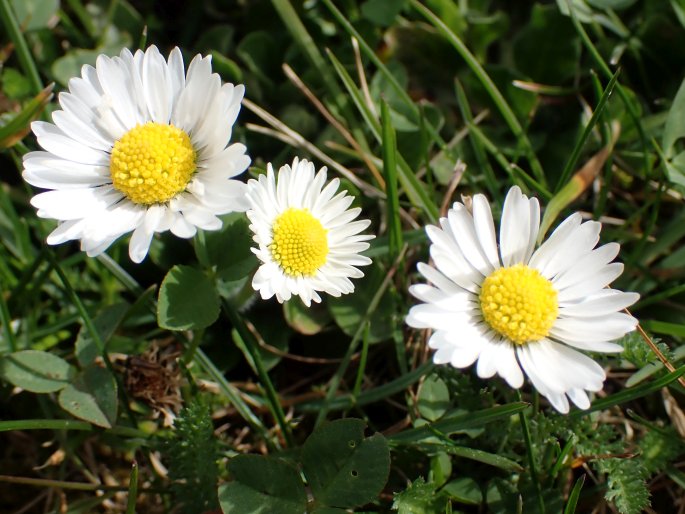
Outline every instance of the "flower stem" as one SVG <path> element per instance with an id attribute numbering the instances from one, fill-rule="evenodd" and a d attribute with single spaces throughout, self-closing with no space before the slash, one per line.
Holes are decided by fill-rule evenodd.
<path id="1" fill-rule="evenodd" d="M 536 468 L 533 452 L 530 432 L 527 415 L 528 409 L 524 409 L 526 410 L 519 412 L 519 419 L 526 447 L 526 450 L 529 463 L 529 468 L 531 480 L 537 497 L 539 510 L 540 514 L 545 514 L 545 504 L 538 480 L 538 474 Z M 518 400 L 522 401 L 520 391 L 517 390 Z"/>
<path id="2" fill-rule="evenodd" d="M 294 444 L 289 426 L 287 422 L 277 393 L 272 383 L 264 366 L 259 349 L 258 344 L 242 318 L 228 301 L 224 299 L 223 306 L 225 311 L 230 321 L 241 337 L 248 352 L 254 364 L 254 368 L 263 387 L 266 393 L 270 409 L 278 424 L 282 432 L 287 445 L 291 447 Z"/>
<path id="3" fill-rule="evenodd" d="M 25 39 L 18 24 L 8 0 L 0 0 L 0 19 L 15 47 L 19 61 L 31 84 L 34 93 L 37 94 L 41 92 L 43 85 L 39 73 Z"/>

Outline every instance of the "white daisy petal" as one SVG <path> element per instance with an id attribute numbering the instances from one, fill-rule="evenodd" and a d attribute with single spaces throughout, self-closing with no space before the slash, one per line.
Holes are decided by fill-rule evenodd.
<path id="1" fill-rule="evenodd" d="M 282 166 L 276 176 L 271 165 L 267 164 L 267 174 L 249 181 L 246 188 L 248 207 L 247 214 L 257 247 L 252 250 L 262 262 L 251 284 L 264 300 L 275 296 L 279 302 L 287 301 L 291 296 L 299 296 L 305 305 L 322 301 L 319 292 L 324 292 L 335 297 L 352 292 L 354 287 L 349 279 L 364 276 L 357 267 L 371 264 L 370 258 L 357 254 L 368 248 L 371 235 L 358 234 L 371 224 L 367 220 L 353 221 L 361 212 L 360 208 L 347 209 L 353 200 L 344 191 L 335 195 L 339 181 L 335 180 L 322 189 L 326 177 L 325 168 L 316 173 L 314 165 L 308 161 L 295 158 L 291 166 Z"/>
<path id="2" fill-rule="evenodd" d="M 456 203 L 448 214 L 448 220 L 453 236 L 467 261 L 477 270 L 483 275 L 486 276 L 492 271 L 494 267 L 485 255 L 485 253 L 481 247 L 475 228 L 473 219 L 467 210 L 463 205 Z M 487 235 L 482 237 L 487 240 Z"/>
<path id="3" fill-rule="evenodd" d="M 53 123 L 33 122 L 32 128 L 43 151 L 25 154 L 23 176 L 30 184 L 50 190 L 36 195 L 31 202 L 38 210 L 38 216 L 62 221 L 47 239 L 51 245 L 80 238 L 82 250 L 94 256 L 104 251 L 119 237 L 132 231 L 129 252 L 132 261 L 139 262 L 146 256 L 154 233 L 168 230 L 182 238 L 192 237 L 198 229 L 215 230 L 221 227 L 220 214 L 246 211 L 246 184 L 234 178 L 248 167 L 250 161 L 243 144 L 229 145 L 232 126 L 240 107 L 245 87 L 227 84 L 222 87 L 219 77 L 211 72 L 211 58 L 196 56 L 186 74 L 180 49 L 174 48 L 166 61 L 155 46 L 151 46 L 145 52 L 124 50 L 116 57 L 98 56 L 95 67 L 82 66 L 81 76 L 68 81 L 69 91 L 58 96 L 62 110 L 54 111 Z M 361 238 L 345 242 L 363 246 Z"/>
<path id="4" fill-rule="evenodd" d="M 530 208 L 525 197 L 518 186 L 514 186 L 509 191 L 505 200 L 502 215 L 502 219 L 500 229 L 500 250 L 504 266 L 510 266 L 516 264 L 521 263 L 528 249 L 530 236 Z"/>
<path id="5" fill-rule="evenodd" d="M 498 253 L 495 228 L 490 207 L 484 195 L 478 194 L 473 196 L 473 216 L 475 231 L 481 246 L 493 269 L 500 267 L 499 255 Z"/>
<path id="6" fill-rule="evenodd" d="M 432 284 L 414 284 L 409 292 L 421 302 L 410 309 L 405 321 L 411 327 L 436 330 L 428 344 L 435 351 L 434 362 L 460 368 L 475 364 L 478 377 L 489 378 L 499 374 L 512 388 L 522 387 L 525 374 L 536 389 L 562 414 L 570 410 L 569 400 L 583 410 L 590 406 L 589 392 L 600 391 L 606 374 L 598 363 L 576 349 L 603 353 L 620 352 L 623 347 L 613 342 L 636 328 L 637 320 L 621 311 L 638 300 L 639 295 L 604 288 L 622 273 L 623 264 L 611 262 L 618 256 L 619 244 L 611 243 L 595 248 L 599 240 L 600 224 L 593 221 L 583 223 L 579 213 L 567 217 L 540 247 L 535 250 L 540 227 L 540 206 L 536 199 L 527 197 L 516 186 L 507 193 L 499 233 L 499 261 L 490 207 L 482 195 L 473 197 L 473 218 L 459 202 L 440 221 L 440 227 L 428 226 L 426 231 L 431 242 L 430 251 L 435 267 L 419 263 L 416 269 Z"/>

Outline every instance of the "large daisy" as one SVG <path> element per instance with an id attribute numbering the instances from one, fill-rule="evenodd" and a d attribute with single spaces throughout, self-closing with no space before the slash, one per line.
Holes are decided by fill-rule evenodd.
<path id="1" fill-rule="evenodd" d="M 566 413 L 569 409 L 569 399 L 580 408 L 588 408 L 591 402 L 586 391 L 600 391 L 606 378 L 603 368 L 591 358 L 577 350 L 605 353 L 622 351 L 622 347 L 612 341 L 635 329 L 638 320 L 620 311 L 638 300 L 639 295 L 605 288 L 622 273 L 623 264 L 611 262 L 619 252 L 618 243 L 610 243 L 597 247 L 601 224 L 594 221 L 583 222 L 579 213 L 566 218 L 545 242 L 535 251 L 539 229 L 540 211 L 538 200 L 524 196 L 517 186 L 507 193 L 501 220 L 498 245 L 491 210 L 486 198 L 480 194 L 473 196 L 471 212 L 462 203 L 455 203 L 446 218 L 440 218 L 440 227 L 429 226 L 425 229 L 432 243 L 429 251 L 436 267 L 420 263 L 417 269 L 433 285 L 419 284 L 411 286 L 410 292 L 423 303 L 411 308 L 406 322 L 412 327 L 434 329 L 428 345 L 436 351 L 433 358 L 436 364 L 448 363 L 457 368 L 464 368 L 477 361 L 477 375 L 486 379 L 497 373 L 515 388 L 521 388 L 524 379 L 522 369 L 535 387 L 559 412 Z"/>
<path id="2" fill-rule="evenodd" d="M 169 230 L 181 238 L 193 237 L 197 229 L 216 230 L 223 224 L 217 215 L 246 209 L 245 184 L 232 178 L 245 170 L 250 162 L 243 144 L 228 145 L 244 92 L 243 85 L 222 84 L 219 76 L 211 71 L 211 56 L 196 55 L 186 73 L 180 49 L 174 48 L 166 61 L 156 47 L 151 45 L 145 52 L 123 50 L 118 57 L 99 56 L 95 67 L 84 65 L 81 77 L 70 79 L 67 92 L 59 94 L 60 110 L 53 113 L 53 123 L 36 121 L 31 126 L 43 151 L 30 152 L 24 158 L 24 179 L 32 185 L 51 190 L 37 195 L 31 200 L 41 217 L 59 219 L 59 226 L 47 237 L 49 245 L 80 239 L 82 248 L 91 257 L 103 252 L 120 236 L 133 231 L 128 249 L 131 259 L 139 263 L 146 256 L 154 233 Z"/>
<path id="3" fill-rule="evenodd" d="M 326 167 L 316 173 L 313 163 L 295 158 L 292 165 L 281 166 L 277 178 L 270 163 L 267 168 L 267 173 L 249 181 L 247 195 L 250 207 L 247 212 L 257 247 L 252 250 L 262 262 L 251 283 L 264 300 L 275 296 L 281 302 L 289 300 L 292 295 L 298 295 L 307 306 L 322 299 L 317 292 L 324 292 L 336 297 L 354 291 L 354 286 L 350 279 L 362 277 L 364 273 L 356 267 L 370 264 L 372 260 L 359 254 L 370 246 L 367 242 L 375 236 L 359 234 L 371 224 L 368 220 L 353 221 L 361 212 L 360 208 L 348 209 L 354 198 L 345 191 L 336 194 L 341 181 L 336 178 L 326 185 Z"/>

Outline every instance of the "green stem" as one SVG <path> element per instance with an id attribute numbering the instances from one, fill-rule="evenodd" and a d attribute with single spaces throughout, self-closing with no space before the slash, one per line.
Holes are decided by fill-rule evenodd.
<path id="1" fill-rule="evenodd" d="M 40 93 L 43 89 L 43 84 L 34 60 L 12 10 L 8 0 L 0 0 L 0 18 L 10 38 L 14 44 L 19 61 L 22 68 L 28 77 L 33 89 L 34 94 Z"/>
<path id="2" fill-rule="evenodd" d="M 10 352 L 16 352 L 18 348 L 15 336 L 11 326 L 11 317 L 5 296 L 3 292 L 0 292 L 0 321 L 2 324 L 3 332 L 9 346 Z"/>
<path id="3" fill-rule="evenodd" d="M 362 348 L 359 365 L 355 382 L 353 390 L 353 398 L 356 399 L 360 394 L 367 361 L 368 356 L 369 342 L 369 333 L 370 323 L 367 323 L 365 327 L 364 336 L 362 342 Z"/>
<path id="4" fill-rule="evenodd" d="M 533 453 L 531 437 L 527 415 L 528 409 L 526 409 L 518 413 L 520 423 L 526 447 L 526 451 L 529 463 L 530 471 L 530 477 L 537 496 L 539 510 L 540 514 L 545 514 L 545 504 L 538 479 L 538 474 L 536 468 L 535 461 Z M 520 391 L 517 390 L 518 400 L 522 401 Z"/>
<path id="5" fill-rule="evenodd" d="M 233 326 L 238 332 L 253 362 L 255 370 L 262 386 L 265 390 L 270 409 L 282 432 L 287 445 L 291 447 L 294 445 L 290 428 L 287 422 L 277 393 L 263 363 L 257 342 L 254 336 L 247 327 L 242 318 L 228 301 L 224 299 L 223 304 L 224 310 Z"/>
<path id="6" fill-rule="evenodd" d="M 378 290 L 371 300 L 364 316 L 360 322 L 347 350 L 335 374 L 331 379 L 328 390 L 314 425 L 318 426 L 324 421 L 329 410 L 332 402 L 336 395 L 343 377 L 348 367 L 352 357 L 364 333 L 365 327 L 369 323 L 372 314 L 376 309 L 383 295 L 387 289 L 396 270 L 398 263 L 402 261 L 409 246 L 405 244 L 398 256 L 392 268 L 386 275 Z"/>
<path id="7" fill-rule="evenodd" d="M 63 270 L 52 252 L 48 252 L 47 257 L 51 265 L 56 272 L 68 295 L 76 308 L 100 353 L 101 354 L 105 365 L 117 382 L 119 395 L 130 421 L 134 426 L 136 423 L 136 417 L 130 406 L 126 392 L 121 381 L 121 377 L 115 371 L 108 354 L 104 343 L 94 323 Z"/>

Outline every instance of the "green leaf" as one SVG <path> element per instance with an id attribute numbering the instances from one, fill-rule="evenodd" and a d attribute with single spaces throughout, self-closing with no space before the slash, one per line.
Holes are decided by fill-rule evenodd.
<path id="1" fill-rule="evenodd" d="M 419 391 L 418 402 L 418 408 L 421 415 L 426 419 L 430 421 L 435 421 L 443 416 L 450 406 L 449 391 L 444 381 L 435 375 L 432 375 L 424 381 Z"/>
<path id="2" fill-rule="evenodd" d="M 129 303 L 121 302 L 116 304 L 104 307 L 93 320 L 96 329 L 104 345 L 110 339 L 122 321 L 129 309 Z M 75 345 L 75 354 L 81 366 L 87 366 L 93 363 L 100 352 L 91 335 L 87 327 L 83 326 L 79 332 Z"/>
<path id="3" fill-rule="evenodd" d="M 483 494 L 477 482 L 471 478 L 467 477 L 463 477 L 452 481 L 445 485 L 442 491 L 452 499 L 461 503 L 473 505 L 480 505 L 483 500 Z"/>
<path id="4" fill-rule="evenodd" d="M 24 350 L 0 357 L 0 377 L 10 383 L 27 391 L 35 393 L 47 393 L 59 391 L 68 385 L 74 374 L 74 368 L 62 358 L 47 352 L 31 350 Z"/>
<path id="5" fill-rule="evenodd" d="M 56 21 L 56 17 L 59 6 L 59 0 L 10 0 L 17 19 L 24 31 L 32 31 L 48 27 L 51 21 Z"/>
<path id="6" fill-rule="evenodd" d="M 66 411 L 78 418 L 104 428 L 111 428 L 116 421 L 118 404 L 117 399 L 117 382 L 109 370 L 94 365 L 87 368 L 74 380 L 73 384 L 69 385 L 60 392 L 58 399 L 60 406 Z"/>
<path id="7" fill-rule="evenodd" d="M 326 307 L 320 304 L 314 303 L 310 307 L 306 307 L 299 299 L 284 302 L 283 307 L 283 311 L 285 319 L 289 326 L 299 333 L 306 335 L 314 335 L 320 332 L 331 320 L 331 316 Z"/>
<path id="8" fill-rule="evenodd" d="M 569 19 L 561 14 L 556 6 L 535 4 L 532 9 L 530 21 L 519 33 L 513 44 L 513 52 L 516 68 L 534 81 L 546 84 L 559 84 L 575 76 L 581 46 L 573 26 Z M 541 45 L 540 41 L 554 40 L 557 44 L 549 45 Z M 532 55 L 536 55 L 534 59 L 530 59 Z"/>
<path id="9" fill-rule="evenodd" d="M 241 279 L 248 275 L 257 267 L 258 261 L 251 249 L 252 243 L 252 233 L 249 228 L 249 223 L 245 215 L 241 213 L 233 213 L 222 217 L 223 225 L 220 230 L 203 232 L 202 237 L 195 239 L 195 251 L 203 265 L 215 268 L 217 276 L 223 280 L 232 281 Z"/>
<path id="10" fill-rule="evenodd" d="M 382 490 L 387 480 L 390 468 L 390 455 L 388 446 L 384 437 L 378 433 L 368 438 L 364 438 L 364 422 L 357 419 L 341 419 L 323 425 L 308 438 L 302 449 L 302 462 L 303 470 L 316 501 L 321 502 L 329 506 L 344 508 L 351 508 L 365 504 L 374 500 Z"/>
<path id="11" fill-rule="evenodd" d="M 37 117 L 52 97 L 52 92 L 54 84 L 50 84 L 39 93 L 32 99 L 26 103 L 22 111 L 7 121 L 2 120 L 4 124 L 0 125 L 0 148 L 5 148 L 13 145 L 24 137 L 29 132 L 29 125 L 32 120 Z"/>
<path id="12" fill-rule="evenodd" d="M 392 508 L 402 514 L 433 514 L 444 511 L 446 500 L 436 493 L 436 486 L 432 483 L 426 483 L 423 477 L 418 477 L 406 490 L 395 494 Z"/>
<path id="13" fill-rule="evenodd" d="M 439 452 L 431 457 L 430 466 L 432 481 L 436 487 L 440 487 L 444 485 L 450 477 L 452 473 L 452 461 L 450 455 L 444 452 Z"/>
<path id="14" fill-rule="evenodd" d="M 398 0 L 389 1 L 385 0 L 366 0 L 361 6 L 361 10 L 362 16 L 373 23 L 378 26 L 385 27 L 391 26 L 396 17 L 403 8 L 405 2 Z"/>
<path id="15" fill-rule="evenodd" d="M 169 330 L 182 330 L 199 329 L 207 327 L 214 323 L 219 316 L 220 304 L 218 295 L 211 280 L 202 272 L 192 267 L 179 265 L 172 268 L 164 279 L 160 288 L 157 314 L 159 326 Z"/>
<path id="16" fill-rule="evenodd" d="M 264 514 L 275 512 L 282 514 L 301 514 L 306 511 L 307 498 L 303 483 L 296 468 L 282 459 L 253 455 L 238 455 L 230 460 L 228 467 L 234 481 L 219 487 L 219 501 L 224 514 Z"/>
<path id="17" fill-rule="evenodd" d="M 365 276 L 355 281 L 355 289 L 354 294 L 343 295 L 338 298 L 330 298 L 328 302 L 329 311 L 336 323 L 347 336 L 353 337 L 367 314 L 368 307 L 379 288 L 384 278 L 381 268 L 375 264 L 364 268 Z M 369 343 L 375 343 L 389 339 L 392 335 L 395 324 L 393 317 L 395 310 L 395 302 L 393 297 L 387 290 L 383 295 L 376 310 L 370 316 Z"/>
<path id="18" fill-rule="evenodd" d="M 569 496 L 568 500 L 564 509 L 564 514 L 575 514 L 576 510 L 577 503 L 584 483 L 587 475 L 584 474 L 579 477 L 574 486 Z"/>

